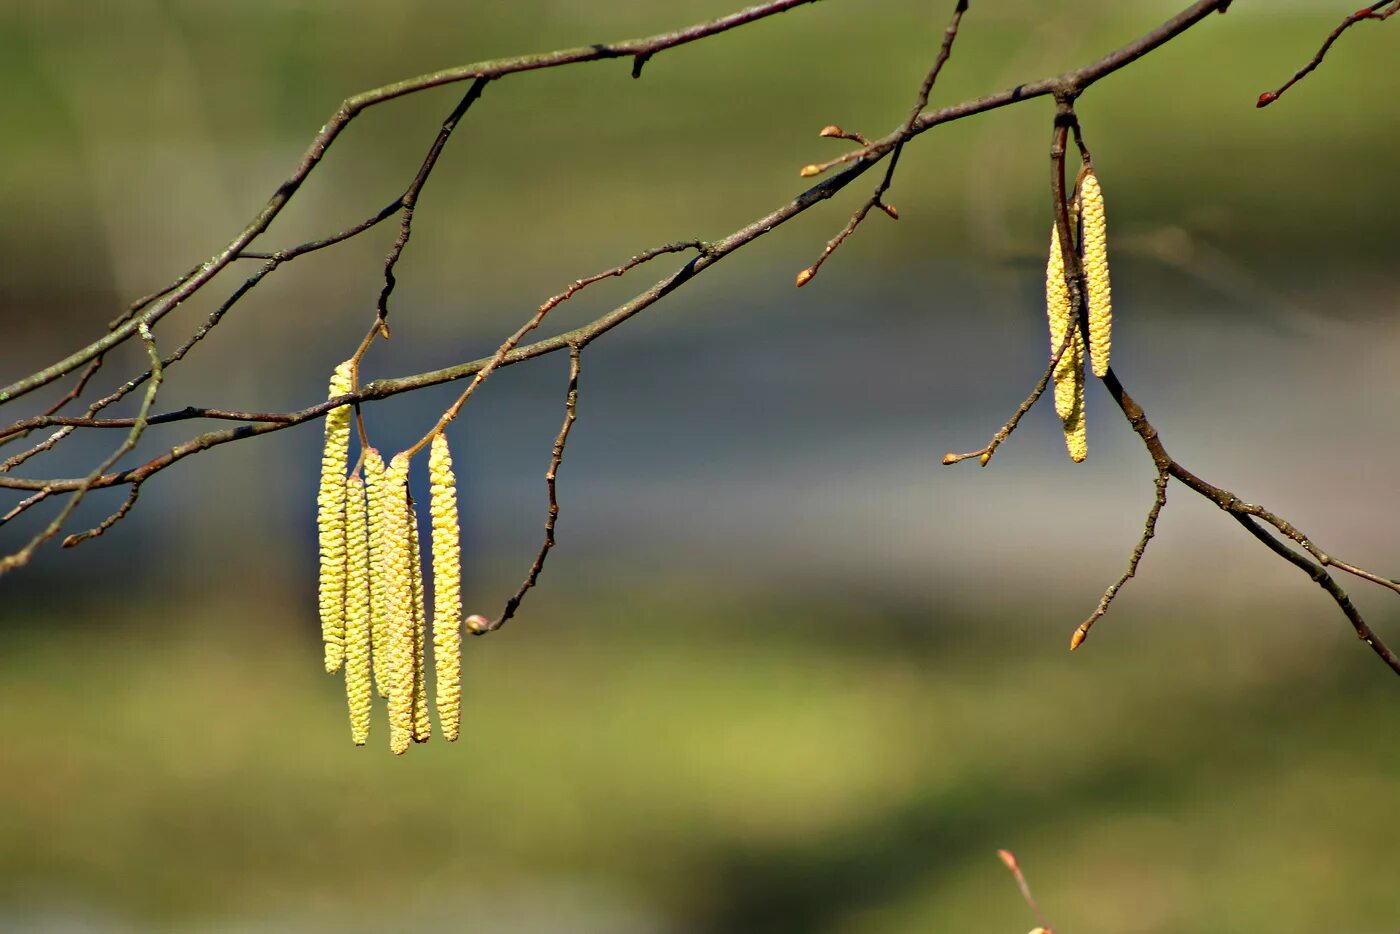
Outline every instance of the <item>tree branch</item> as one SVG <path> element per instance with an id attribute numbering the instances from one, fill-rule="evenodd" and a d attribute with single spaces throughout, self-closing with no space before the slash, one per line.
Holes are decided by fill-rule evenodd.
<path id="1" fill-rule="evenodd" d="M 316 135 L 290 177 L 279 186 L 262 210 L 222 249 L 138 315 L 123 322 L 100 339 L 32 375 L 0 389 L 0 405 L 48 384 L 134 336 L 140 323 L 154 324 L 211 280 L 267 228 L 289 202 L 346 126 L 365 109 L 406 95 L 457 82 L 476 79 L 489 80 L 516 73 L 622 57 L 644 56 L 649 58 L 662 51 L 712 36 L 817 0 L 772 0 L 718 19 L 650 37 L 491 61 L 441 70 L 386 85 L 347 98 Z"/>
<path id="2" fill-rule="evenodd" d="M 1358 23 L 1369 19 L 1379 21 L 1383 21 L 1400 11 L 1400 0 L 1378 0 L 1346 17 L 1329 35 L 1313 58 L 1295 73 L 1292 77 L 1276 90 L 1263 92 L 1257 100 L 1256 107 L 1263 108 L 1274 102 L 1292 87 L 1317 68 L 1332 46 L 1345 31 Z M 1390 10 L 1382 11 L 1380 8 L 1388 6 Z"/>

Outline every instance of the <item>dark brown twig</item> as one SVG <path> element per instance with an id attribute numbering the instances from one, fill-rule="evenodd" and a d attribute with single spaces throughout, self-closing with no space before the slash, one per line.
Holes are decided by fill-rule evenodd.
<path id="1" fill-rule="evenodd" d="M 1159 473 L 1168 475 L 1228 513 L 1277 554 L 1307 573 L 1336 603 L 1358 634 L 1393 671 L 1400 675 L 1400 660 L 1371 629 L 1350 599 L 1321 564 L 1312 561 L 1289 548 L 1258 525 L 1254 518 L 1261 518 L 1312 553 L 1313 547 L 1310 539 L 1290 523 L 1261 507 L 1244 502 L 1232 492 L 1209 483 L 1188 470 L 1169 455 L 1156 428 L 1149 422 L 1144 411 L 1128 393 L 1110 366 L 1101 381 L 1147 449 Z M 1085 327 L 1083 266 L 1077 252 L 1070 247 L 1070 223 L 1065 181 L 1065 155 L 1069 129 L 1076 123 L 1071 95 L 1059 95 L 1051 153 L 1051 186 L 1067 281 L 1071 289 L 1072 327 L 1076 316 L 1080 327 Z M 1368 580 L 1379 576 L 1364 572 Z M 1083 641 L 1081 635 L 1072 647 Z"/>
<path id="2" fill-rule="evenodd" d="M 541 305 L 533 316 L 504 341 L 490 360 L 476 372 L 472 381 L 427 434 L 408 451 L 410 457 L 428 444 L 435 435 L 443 431 L 457 416 L 473 394 L 491 373 L 502 364 L 527 333 L 537 328 L 552 310 L 589 285 L 608 278 L 621 276 L 633 269 L 663 255 L 694 249 L 705 255 L 707 246 L 699 241 L 683 241 L 654 248 L 634 256 L 626 262 L 600 273 L 574 281 L 564 291 L 553 296 Z M 580 349 L 592 339 L 581 334 L 576 343 L 569 346 L 571 354 Z"/>
<path id="3" fill-rule="evenodd" d="M 529 590 L 536 585 L 548 554 L 555 545 L 555 526 L 559 511 L 556 480 L 570 432 L 576 417 L 578 382 L 581 366 L 581 347 L 575 346 L 570 349 L 570 368 L 564 420 L 553 446 L 550 464 L 545 476 L 547 487 L 548 503 L 543 542 L 524 580 L 514 595 L 509 598 L 500 616 L 492 622 L 477 615 L 466 620 L 468 630 L 477 635 L 496 630 L 513 617 Z"/>
<path id="4" fill-rule="evenodd" d="M 1125 390 L 1111 367 L 1102 379 L 1103 384 L 1122 411 L 1130 425 L 1142 440 L 1158 469 L 1167 471 L 1172 478 L 1213 503 L 1230 515 L 1257 539 L 1282 558 L 1306 573 L 1336 604 L 1364 642 L 1396 673 L 1400 675 L 1400 659 L 1371 628 L 1349 597 L 1321 563 L 1317 563 L 1288 547 L 1256 522 L 1262 508 L 1244 502 L 1232 492 L 1209 483 L 1188 470 L 1169 455 L 1156 428 L 1150 423 L 1141 407 Z"/>
<path id="5" fill-rule="evenodd" d="M 945 29 L 939 51 L 933 64 L 925 76 L 908 117 L 897 133 L 885 174 L 873 194 L 853 214 L 841 231 L 826 244 L 816 261 L 797 274 L 796 287 L 802 287 L 814 277 L 824 263 L 858 227 L 873 208 L 879 207 L 893 219 L 898 219 L 898 211 L 883 201 L 884 196 L 891 186 L 900 156 L 906 143 L 914 134 L 914 129 L 927 104 L 933 87 L 943 67 L 949 59 L 964 14 L 968 8 L 968 0 L 957 0 L 951 21 Z M 863 160 L 869 157 L 875 147 L 867 145 L 866 149 L 843 156 L 822 165 L 805 167 L 801 174 L 805 176 L 820 174 L 837 165 L 853 159 Z M 845 136 L 837 127 L 838 133 L 827 133 L 825 129 L 822 135 Z"/>
<path id="6" fill-rule="evenodd" d="M 872 143 L 866 156 L 771 212 L 723 238 L 705 245 L 700 255 L 640 294 L 582 327 L 515 348 L 499 358 L 484 358 L 413 376 L 374 381 L 342 397 L 285 414 L 280 421 L 241 425 L 231 430 L 207 432 L 171 448 L 134 469 L 98 476 L 90 485 L 85 479 L 37 480 L 0 476 L 0 488 L 36 491 L 51 485 L 57 492 L 139 482 L 189 456 L 223 444 L 281 430 L 318 417 L 334 405 L 365 402 L 477 374 L 487 366 L 507 366 L 567 348 L 582 347 L 646 309 L 728 255 L 837 193 L 892 151 L 895 145 L 940 125 L 1046 95 L 1070 96 L 1165 44 L 1212 13 L 1228 5 L 1227 0 L 1197 0 L 1174 17 L 1130 43 L 1081 68 L 918 116 L 913 122 Z M 386 87 L 350 99 L 316 138 L 297 170 L 260 215 L 231 245 L 147 313 L 164 313 L 212 277 L 211 267 L 241 257 L 248 241 L 271 222 L 349 119 L 368 106 L 448 82 L 638 53 L 637 49 L 664 48 L 690 41 L 799 5 L 798 0 L 762 5 L 707 24 L 658 37 L 452 69 Z M 0 391 L 0 401 L 49 382 L 121 341 L 111 335 L 59 363 Z M 334 242 L 333 238 L 274 255 L 272 262 Z M 398 210 L 395 203 L 359 227 L 378 222 Z"/>
<path id="7" fill-rule="evenodd" d="M 772 0 L 717 19 L 649 37 L 485 62 L 441 70 L 376 88 L 347 98 L 315 136 L 291 176 L 280 185 L 261 211 L 221 250 L 196 268 L 194 273 L 134 317 L 102 337 L 52 365 L 0 389 L 0 405 L 50 383 L 136 335 L 139 322 L 151 326 L 208 283 L 264 232 L 292 199 L 348 124 L 366 109 L 408 95 L 449 84 L 478 79 L 489 80 L 516 73 L 566 66 L 583 62 L 652 55 L 772 16 L 817 0 Z"/>
<path id="8" fill-rule="evenodd" d="M 1400 10 L 1400 4 L 1393 0 L 1380 0 L 1347 16 L 1329 35 L 1314 56 L 1287 81 L 1276 90 L 1263 92 L 1257 100 L 1256 107 L 1263 108 L 1272 103 L 1319 66 L 1332 46 L 1344 32 L 1361 21 L 1372 19 L 1382 22 Z M 1393 5 L 1389 11 L 1380 12 L 1381 7 Z"/>
<path id="9" fill-rule="evenodd" d="M 75 547 L 83 542 L 93 538 L 99 537 L 127 515 L 136 503 L 141 489 L 141 483 L 133 483 L 130 487 L 127 497 L 116 511 L 110 515 L 98 525 L 86 531 L 67 536 L 62 543 L 62 547 L 67 548 Z"/>
<path id="10" fill-rule="evenodd" d="M 395 268 L 411 236 L 414 214 L 420 194 L 455 128 L 467 111 L 481 96 L 490 78 L 478 77 L 443 123 L 408 189 L 399 200 L 401 207 L 400 230 L 385 259 L 383 271 L 384 282 L 376 304 L 376 318 L 373 329 L 387 336 L 388 300 L 396 285 Z"/>
<path id="11" fill-rule="evenodd" d="M 1052 355 L 1046 368 L 1037 383 L 1008 420 L 995 434 L 985 447 L 976 451 L 964 453 L 947 453 L 942 460 L 943 465 L 952 465 L 974 457 L 979 458 L 980 466 L 987 466 L 997 449 L 1014 431 L 1022 418 L 1035 404 L 1046 390 L 1055 370 L 1063 355 L 1069 349 L 1073 332 L 1067 328 L 1065 337 Z"/>
<path id="12" fill-rule="evenodd" d="M 1155 535 L 1157 521 L 1166 503 L 1167 491 L 1170 475 L 1164 470 L 1159 470 L 1155 482 L 1154 500 L 1145 521 L 1142 533 L 1132 553 L 1126 570 L 1105 592 L 1098 605 L 1088 619 L 1077 627 L 1070 640 L 1070 651 L 1077 649 L 1087 636 L 1094 623 L 1105 615 L 1120 589 L 1133 577 L 1149 543 Z"/>
<path id="13" fill-rule="evenodd" d="M 141 404 L 135 423 L 122 443 L 108 458 L 101 463 L 75 488 L 64 507 L 54 519 L 22 548 L 0 560 L 0 575 L 27 564 L 36 549 L 59 532 L 67 519 L 107 470 L 136 446 L 146 427 L 146 419 L 157 395 L 162 378 L 161 362 L 154 338 L 148 325 L 143 320 L 138 327 L 138 335 L 145 345 L 153 374 Z"/>

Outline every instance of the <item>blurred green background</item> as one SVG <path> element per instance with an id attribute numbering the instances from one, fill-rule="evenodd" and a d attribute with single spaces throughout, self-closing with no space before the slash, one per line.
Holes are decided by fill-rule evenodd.
<path id="1" fill-rule="evenodd" d="M 0 587 L 0 928 L 7 930 L 287 930 L 1021 932 L 1035 923 L 994 852 L 1014 849 L 1051 920 L 1062 933 L 1393 931 L 1400 923 L 1400 745 L 1396 684 L 1314 586 L 1177 488 L 1141 572 L 1081 652 L 1064 644 L 1126 560 L 1151 497 L 1151 465 L 1104 395 L 1090 394 L 1090 462 L 1070 466 L 1049 411 L 1035 411 L 989 469 L 938 467 L 941 453 L 981 446 L 1040 373 L 1050 103 L 1036 101 L 928 132 L 906 151 L 891 197 L 903 219 L 872 218 L 801 294 L 790 285 L 874 183 L 865 181 L 744 250 L 586 353 L 579 419 L 561 477 L 560 547 L 515 623 L 467 646 L 464 739 L 414 749 L 404 759 L 350 746 L 337 680 L 321 674 L 314 618 L 314 427 L 229 446 L 158 476 L 130 520 L 73 553 L 50 549 Z M 1114 365 L 1187 466 L 1285 514 L 1347 560 L 1393 574 L 1399 283 L 1393 256 L 1400 119 L 1389 96 L 1400 26 L 1361 24 L 1316 73 L 1264 112 L 1252 104 L 1311 56 L 1346 4 L 1237 0 L 1232 9 L 1086 93 L 1079 110 L 1107 195 L 1119 320 Z M 339 101 L 354 91 L 451 64 L 662 31 L 731 11 L 734 1 L 439 3 L 11 0 L 0 6 L 0 249 L 0 360 L 8 382 L 96 335 L 117 309 L 215 251 L 263 204 Z M 903 117 L 947 17 L 949 3 L 829 1 L 655 58 L 636 82 L 623 61 L 520 76 L 493 85 L 463 123 L 427 189 L 394 296 L 395 337 L 368 358 L 369 377 L 421 371 L 482 355 L 564 284 L 661 241 L 721 237 L 800 192 L 799 166 L 840 153 L 824 124 L 883 135 Z M 369 323 L 394 223 L 341 248 L 302 259 L 267 279 L 171 377 L 160 404 L 290 410 L 313 401 Z M 494 376 L 451 433 L 463 477 L 468 601 L 490 614 L 513 589 L 538 542 L 548 450 L 560 416 L 565 364 L 552 358 Z M 974 2 L 935 106 L 1075 67 L 1147 31 L 1178 3 Z M 286 246 L 354 223 L 399 193 L 461 89 L 447 88 L 377 108 L 358 119 L 258 248 Z M 369 408 L 371 432 L 387 450 L 417 439 L 454 393 L 443 387 Z M 660 264 L 585 293 L 550 319 L 560 329 L 586 321 L 662 276 Z M 109 439 L 80 439 L 21 470 L 27 477 L 80 475 Z M 168 319 L 157 337 L 180 340 L 242 279 L 234 272 Z M 1380 631 L 1400 633 L 1394 600 L 1352 588 Z M 138 364 L 135 349 L 108 360 L 103 391 Z M 104 493 L 74 518 L 96 522 L 119 501 Z M 188 424 L 151 432 L 152 448 L 190 436 Z M 10 549 L 40 516 L 0 532 Z"/>

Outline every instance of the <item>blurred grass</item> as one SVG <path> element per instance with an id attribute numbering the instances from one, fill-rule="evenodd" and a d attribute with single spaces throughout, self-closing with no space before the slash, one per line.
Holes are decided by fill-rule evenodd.
<path id="1" fill-rule="evenodd" d="M 1377 739 L 1400 729 L 1387 674 L 1331 620 L 1288 615 L 1200 622 L 1110 618 L 1082 653 L 1064 654 L 1062 632 L 1025 620 L 940 618 L 940 610 L 680 590 L 646 591 L 583 606 L 542 601 L 510 631 L 468 644 L 466 731 L 456 747 L 434 742 L 395 761 L 379 733 L 367 750 L 350 747 L 337 680 L 324 676 L 306 626 L 283 604 L 130 606 L 89 629 L 35 619 L 0 636 L 0 727 L 7 739 L 0 797 L 0 923 L 56 903 L 141 930 L 215 926 L 368 930 L 416 926 L 505 931 L 529 928 L 501 893 L 525 893 L 537 930 L 586 930 L 602 904 L 622 905 L 639 930 L 792 931 L 1023 930 L 1030 919 L 993 852 L 999 845 L 1017 850 L 1046 909 L 1066 932 L 1386 931 L 1400 909 L 1390 878 L 1400 832 L 1400 804 L 1391 792 L 1400 748 Z M 578 905 L 558 894 L 559 879 L 593 893 Z"/>

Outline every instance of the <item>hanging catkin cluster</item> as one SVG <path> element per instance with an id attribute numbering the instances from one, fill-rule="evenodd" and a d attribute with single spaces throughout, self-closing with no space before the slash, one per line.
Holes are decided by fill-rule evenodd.
<path id="1" fill-rule="evenodd" d="M 408 484 L 412 451 L 397 453 L 386 466 L 378 450 L 366 447 L 359 467 L 347 477 L 351 409 L 338 407 L 327 416 L 321 483 L 318 499 L 321 558 L 320 600 L 327 671 L 335 671 L 344 663 L 347 705 L 353 743 L 364 746 L 368 739 L 374 693 L 388 699 L 389 748 L 402 755 L 413 742 L 426 742 L 432 734 L 427 673 L 426 595 L 418 523 Z M 434 613 L 431 639 L 436 677 L 436 704 L 444 737 L 456 741 L 460 728 L 461 609 L 459 529 L 455 480 L 446 439 L 440 432 L 433 436 L 430 460 Z M 331 398 L 353 390 L 352 364 L 338 367 L 329 387 Z"/>
<path id="2" fill-rule="evenodd" d="M 1087 356 L 1095 377 L 1107 375 L 1111 345 L 1111 294 L 1106 247 L 1106 228 L 1101 188 L 1092 168 L 1086 168 L 1070 215 L 1072 236 L 1076 227 L 1083 226 L 1077 250 L 1084 270 L 1086 287 L 1088 346 L 1086 351 L 1083 328 L 1075 326 L 1074 301 L 1066 277 L 1058 225 L 1053 226 L 1046 272 L 1046 297 L 1051 353 L 1061 353 L 1053 373 L 1055 409 L 1062 422 L 1066 446 L 1072 460 L 1082 462 L 1087 455 L 1087 429 L 1084 410 L 1085 396 L 1085 364 Z"/>

